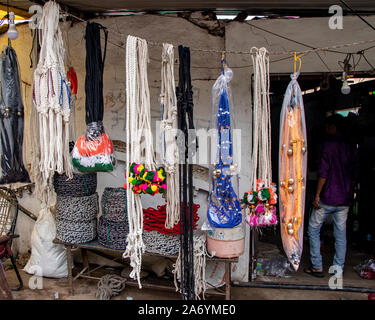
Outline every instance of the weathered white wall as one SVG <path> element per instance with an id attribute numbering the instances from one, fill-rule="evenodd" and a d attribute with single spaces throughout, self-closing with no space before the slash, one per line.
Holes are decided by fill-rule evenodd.
<path id="1" fill-rule="evenodd" d="M 252 46 L 260 47 L 265 46 L 270 52 L 291 51 L 301 51 L 307 48 L 251 27 L 248 23 L 229 22 L 226 26 L 225 38 L 217 37 L 181 18 L 146 15 L 101 19 L 97 21 L 103 25 L 116 30 L 123 35 L 110 32 L 104 76 L 104 89 L 105 111 L 104 123 L 106 130 L 113 139 L 125 140 L 125 41 L 128 34 L 138 36 L 154 42 L 168 42 L 177 45 L 181 44 L 191 47 L 192 66 L 191 71 L 193 80 L 195 123 L 197 128 L 208 128 L 211 115 L 211 88 L 220 71 L 220 53 L 210 53 L 197 51 L 193 48 L 224 50 L 249 51 Z M 315 47 L 322 47 L 371 39 L 375 39 L 374 32 L 356 17 L 344 17 L 344 30 L 329 30 L 327 18 L 282 19 L 250 21 L 252 24 Z M 240 196 L 248 189 L 250 166 L 251 126 L 250 101 L 251 57 L 247 55 L 233 54 L 227 53 L 227 59 L 234 72 L 232 86 L 234 101 L 234 112 L 236 127 L 242 129 L 240 189 Z M 85 23 L 76 23 L 68 32 L 71 60 L 77 72 L 79 84 L 77 106 L 77 134 L 82 135 L 85 129 L 84 113 L 85 45 L 84 37 Z M 27 149 L 30 145 L 28 121 L 31 95 L 31 73 L 29 56 L 31 44 L 30 30 L 27 25 L 18 27 L 19 37 L 13 44 L 20 62 L 23 84 L 26 120 L 25 135 Z M 160 105 L 159 100 L 161 47 L 150 45 L 149 79 L 153 125 L 160 119 Z M 21 213 L 17 225 L 17 232 L 22 236 L 15 243 L 18 251 L 25 252 L 31 247 L 29 243 L 33 222 Z M 125 181 L 123 163 L 120 162 L 114 173 L 99 173 L 98 192 L 101 194 L 105 186 L 122 186 Z M 314 52 L 302 57 L 302 72 L 326 72 L 327 70 Z M 319 53 L 332 71 L 340 71 L 338 60 L 342 61 L 345 56 L 331 53 Z M 271 73 L 288 73 L 292 71 L 292 60 L 271 63 Z M 20 200 L 22 204 L 37 215 L 39 210 L 38 202 L 32 197 L 26 195 Z M 203 222 L 207 206 L 207 192 L 199 192 L 195 201 L 201 204 L 200 214 Z M 144 197 L 144 206 L 155 206 L 162 203 L 160 197 Z M 370 44 L 349 48 L 338 49 L 339 51 L 352 52 L 371 46 Z M 362 60 L 356 70 L 369 70 L 369 66 Z M 0 41 L 1 46 L 6 45 L 7 36 L 1 36 Z M 375 56 L 368 54 L 367 58 L 375 65 Z M 279 59 L 286 56 L 271 56 L 271 61 Z M 178 60 L 175 66 L 176 81 L 178 77 Z M 366 18 L 375 25 L 375 16 Z M 175 59 L 179 54 L 175 49 Z"/>

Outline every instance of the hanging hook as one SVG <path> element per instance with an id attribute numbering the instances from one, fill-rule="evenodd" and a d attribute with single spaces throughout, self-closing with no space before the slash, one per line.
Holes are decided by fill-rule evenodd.
<path id="1" fill-rule="evenodd" d="M 297 53 L 295 51 L 294 53 L 294 75 L 297 72 L 296 67 L 297 61 L 299 61 L 299 65 L 298 72 L 300 72 L 302 64 L 301 56 L 302 58 L 304 54 L 302 54 L 298 56 L 297 57 Z"/>
<path id="2" fill-rule="evenodd" d="M 229 66 L 227 66 L 226 57 L 226 52 L 224 51 L 222 51 L 221 59 L 221 63 L 224 69 L 225 69 Z"/>

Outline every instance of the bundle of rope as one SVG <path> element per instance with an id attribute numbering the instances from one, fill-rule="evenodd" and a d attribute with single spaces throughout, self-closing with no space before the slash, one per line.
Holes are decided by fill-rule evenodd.
<path id="1" fill-rule="evenodd" d="M 250 178 L 250 185 L 252 189 L 244 195 L 244 203 L 248 205 L 251 213 L 246 216 L 246 220 L 250 227 L 260 227 L 273 225 L 277 224 L 276 209 L 274 206 L 277 202 L 276 187 L 272 182 L 271 149 L 271 124 L 270 120 L 269 75 L 269 52 L 264 48 L 257 49 L 254 46 L 251 50 L 254 69 L 253 117 L 253 135 L 252 164 Z"/>
<path id="2" fill-rule="evenodd" d="M 120 250 L 125 250 L 127 245 L 127 239 L 129 232 L 129 226 L 127 221 L 122 221 L 114 222 L 107 219 L 103 216 L 99 217 L 98 232 L 98 242 L 103 246 L 109 248 Z"/>
<path id="3" fill-rule="evenodd" d="M 149 231 L 154 230 L 167 235 L 171 234 L 175 235 L 180 234 L 180 221 L 172 227 L 174 228 L 166 228 L 166 224 L 165 222 L 167 218 L 167 205 L 163 205 L 161 206 L 157 206 L 157 209 L 149 208 L 143 209 L 144 219 L 144 230 Z M 199 219 L 198 210 L 201 207 L 197 204 L 193 204 L 193 229 L 196 230 L 197 228 L 197 223 Z M 189 215 L 189 210 L 188 213 Z"/>
<path id="4" fill-rule="evenodd" d="M 57 233 L 56 237 L 61 241 L 73 244 L 84 243 L 96 239 L 98 206 L 98 194 L 96 193 L 90 196 L 80 197 L 58 196 L 56 205 L 57 213 L 57 225 L 56 223 Z"/>
<path id="5" fill-rule="evenodd" d="M 179 235 L 173 234 L 164 234 L 154 230 L 149 231 L 143 231 L 143 240 L 145 247 L 145 251 L 151 253 L 162 255 L 174 255 L 178 254 L 180 246 L 180 242 Z"/>
<path id="6" fill-rule="evenodd" d="M 40 56 L 37 67 L 34 72 L 33 91 L 33 104 L 37 111 L 38 125 L 38 142 L 40 145 L 40 155 L 39 170 L 41 174 L 35 182 L 40 198 L 46 197 L 45 192 L 50 186 L 55 170 L 60 174 L 65 172 L 68 177 L 72 178 L 72 169 L 69 151 L 69 128 L 70 106 L 70 93 L 66 76 L 64 61 L 65 52 L 59 22 L 60 9 L 58 4 L 53 1 L 48 1 L 43 8 L 43 13 L 40 22 L 41 37 L 40 40 Z"/>
<path id="7" fill-rule="evenodd" d="M 99 282 L 98 283 L 96 295 L 95 295 L 97 299 L 102 300 L 110 300 L 112 296 L 116 296 L 118 295 L 125 289 L 126 279 L 118 275 L 114 274 L 107 274 L 100 278 Z"/>
<path id="8" fill-rule="evenodd" d="M 0 58 L 0 83 L 1 87 L 0 98 L 0 122 L 1 144 L 1 173 L 0 184 L 18 182 L 30 182 L 28 173 L 24 166 L 23 159 L 23 152 L 22 148 L 23 144 L 24 126 L 24 106 L 22 101 L 22 97 L 20 81 L 20 71 L 17 56 L 15 50 L 8 45 L 3 51 Z"/>
<path id="9" fill-rule="evenodd" d="M 55 173 L 54 178 L 54 189 L 58 197 L 63 196 L 80 197 L 89 196 L 93 195 L 96 191 L 97 185 L 97 173 L 79 174 L 73 173 L 72 179 L 69 179 L 65 174 L 61 174 Z"/>
<path id="10" fill-rule="evenodd" d="M 104 217 L 108 220 L 114 222 L 119 222 L 126 221 L 127 215 L 127 191 L 121 187 L 117 188 L 106 187 L 102 195 L 101 202 L 102 212 Z"/>
<path id="11" fill-rule="evenodd" d="M 127 193 L 125 189 L 121 188 L 112 188 L 106 187 L 101 198 L 102 214 L 99 220 L 98 231 L 98 240 L 100 244 L 106 247 L 114 249 L 125 250 L 127 237 L 129 233 L 129 225 L 127 219 Z"/>
<path id="12" fill-rule="evenodd" d="M 147 73 L 147 64 L 149 60 L 147 43 L 145 40 L 128 35 L 127 39 L 126 48 L 126 154 L 126 172 L 128 172 L 132 163 L 143 164 L 149 170 L 156 170 L 155 165 L 153 145 L 153 138 L 151 128 L 150 101 L 150 97 Z M 138 281 L 139 288 L 141 288 L 140 275 L 142 260 L 142 254 L 145 248 L 142 238 L 143 226 L 143 216 L 142 205 L 140 195 L 130 191 L 131 187 L 130 182 L 127 180 L 127 207 L 129 227 L 129 234 L 127 240 L 127 247 L 123 255 L 124 258 L 130 257 L 130 266 L 133 268 L 130 277 Z"/>
<path id="13" fill-rule="evenodd" d="M 208 256 L 206 249 L 206 237 L 204 233 L 200 235 L 194 235 L 194 263 L 193 267 L 194 271 L 194 293 L 195 299 L 201 300 L 201 294 L 204 300 L 205 299 L 206 283 L 205 272 L 206 274 L 206 256 Z M 173 272 L 174 274 L 174 283 L 177 291 L 182 292 L 182 290 L 178 285 L 178 281 L 181 282 L 181 255 L 179 254 L 175 264 Z"/>
<path id="14" fill-rule="evenodd" d="M 73 164 L 80 172 L 112 171 L 114 162 L 112 142 L 106 134 L 102 123 L 104 114 L 103 87 L 103 79 L 104 65 L 106 54 L 108 31 L 100 24 L 93 22 L 88 22 L 86 28 L 86 77 L 85 82 L 86 104 L 86 121 L 87 127 L 85 135 L 80 137 L 77 141 L 72 152 Z M 100 30 L 104 30 L 105 40 L 104 53 L 102 58 L 100 35 Z"/>
<path id="15" fill-rule="evenodd" d="M 238 176 L 236 173 L 237 168 L 233 158 L 233 150 L 231 124 L 231 117 L 230 106 L 228 96 L 230 92 L 229 82 L 233 79 L 233 73 L 231 69 L 227 67 L 226 61 L 222 60 L 223 68 L 222 73 L 216 81 L 212 89 L 212 113 L 214 116 L 212 122 L 212 127 L 216 127 L 217 133 L 217 148 L 216 157 L 213 170 L 210 170 L 212 182 L 207 215 L 209 224 L 214 228 L 234 228 L 242 222 L 241 206 L 238 195 L 235 189 L 238 191 Z"/>
<path id="16" fill-rule="evenodd" d="M 188 207 L 190 212 L 193 212 L 193 175 L 192 158 L 197 145 L 193 142 L 189 145 L 192 140 L 188 130 L 194 129 L 193 116 L 193 96 L 190 71 L 190 49 L 187 47 L 179 46 L 179 84 L 176 90 L 177 95 L 178 117 L 178 128 L 184 133 L 184 144 L 179 144 L 179 156 L 182 164 L 180 170 L 180 199 L 183 204 L 180 214 L 180 242 L 181 270 L 181 289 L 182 299 L 186 299 L 190 300 L 194 299 L 194 272 L 191 268 L 194 263 L 193 223 L 193 215 L 188 215 Z"/>
<path id="17" fill-rule="evenodd" d="M 61 219 L 65 219 L 73 221 L 88 221 L 96 218 L 98 213 L 98 195 L 99 194 L 95 193 L 89 196 L 78 197 L 68 196 L 58 196 L 56 204 L 57 217 Z"/>
<path id="18" fill-rule="evenodd" d="M 180 220 L 180 209 L 179 205 L 180 201 L 180 196 L 178 191 L 179 181 L 179 158 L 177 142 L 177 132 L 178 126 L 176 97 L 174 73 L 174 50 L 173 45 L 164 43 L 162 51 L 161 84 L 161 92 L 160 96 L 161 104 L 161 113 L 162 117 L 161 126 L 161 158 L 166 171 L 168 186 L 166 197 L 167 204 L 166 210 L 165 229 L 172 229 Z"/>
<path id="19" fill-rule="evenodd" d="M 35 266 L 43 270 L 43 276 L 52 277 L 65 277 L 68 273 L 66 262 L 66 253 L 62 245 L 54 244 L 52 241 L 56 233 L 56 223 L 51 210 L 51 201 L 53 193 L 53 176 L 56 171 L 60 174 L 64 173 L 72 179 L 72 168 L 69 150 L 70 93 L 64 62 L 65 52 L 61 32 L 59 27 L 60 9 L 58 4 L 54 1 L 49 1 L 44 5 L 39 27 L 36 33 L 40 46 L 40 53 L 38 63 L 33 74 L 33 98 L 30 125 L 32 136 L 32 177 L 35 187 L 37 197 L 41 202 L 41 209 L 34 227 L 31 237 L 32 254 L 24 270 L 29 273 L 35 273 Z M 37 45 L 32 50 L 36 53 Z"/>

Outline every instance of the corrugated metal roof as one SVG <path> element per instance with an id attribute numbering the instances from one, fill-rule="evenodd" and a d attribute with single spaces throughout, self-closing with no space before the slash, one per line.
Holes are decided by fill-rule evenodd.
<path id="1" fill-rule="evenodd" d="M 312 12 L 310 13 L 318 12 L 320 16 L 326 12 L 328 16 L 328 9 L 331 5 L 338 4 L 340 5 L 340 1 L 336 0 L 235 0 L 142 0 L 63 0 L 58 2 L 64 4 L 81 11 L 87 11 L 100 13 L 110 10 L 150 11 L 171 11 L 194 10 L 213 10 L 218 12 L 223 11 L 227 12 L 231 11 L 235 12 L 245 10 L 255 13 L 289 13 L 294 14 Z M 375 0 L 345 0 L 352 8 L 362 13 L 375 13 Z M 32 1 L 16 0 L 12 0 L 9 5 L 26 10 L 33 4 Z M 0 1 L 1 4 L 6 4 L 6 1 Z"/>

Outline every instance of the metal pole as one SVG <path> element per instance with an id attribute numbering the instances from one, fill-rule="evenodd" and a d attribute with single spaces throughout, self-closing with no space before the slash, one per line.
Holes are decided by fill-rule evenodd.
<path id="1" fill-rule="evenodd" d="M 256 231 L 253 229 L 255 228 L 250 228 L 250 250 L 251 268 L 251 272 L 250 279 L 251 281 L 255 281 L 256 279 L 256 265 L 257 263 L 255 253 L 255 237 Z"/>
<path id="2" fill-rule="evenodd" d="M 332 289 L 328 286 L 318 285 L 301 285 L 291 284 L 269 283 L 260 283 L 246 282 L 241 283 L 233 283 L 232 286 L 241 287 L 261 288 L 276 289 L 286 289 L 303 290 L 307 290 L 330 291 L 342 291 L 347 292 L 368 293 L 375 293 L 375 289 L 370 288 L 354 287 L 347 287 Z"/>

